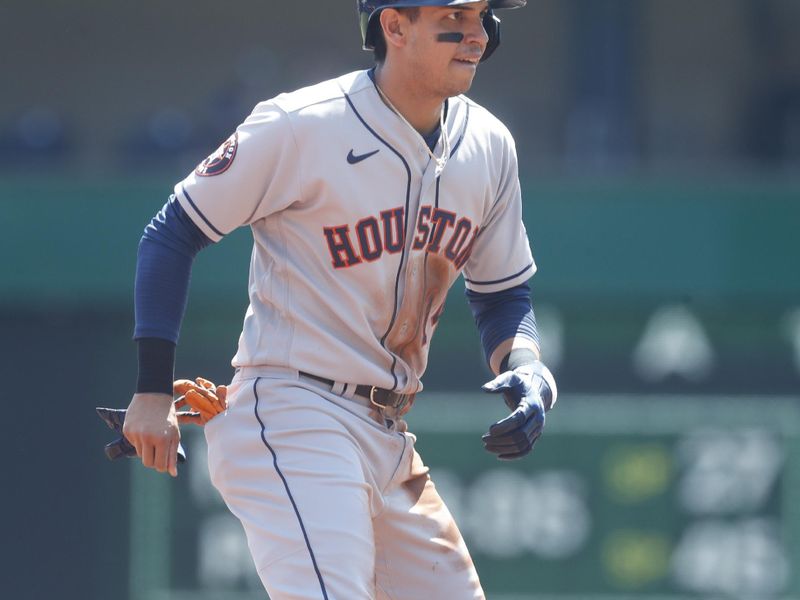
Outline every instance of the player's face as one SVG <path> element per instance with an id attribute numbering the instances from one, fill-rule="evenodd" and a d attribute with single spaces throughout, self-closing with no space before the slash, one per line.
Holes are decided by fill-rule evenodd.
<path id="1" fill-rule="evenodd" d="M 488 39 L 482 21 L 488 9 L 488 2 L 482 1 L 454 7 L 421 7 L 417 20 L 410 24 L 408 50 L 407 54 L 408 60 L 412 62 L 418 85 L 429 87 L 431 92 L 444 97 L 454 96 L 465 92 L 470 88 L 480 59 L 485 49 Z M 463 34 L 461 42 L 444 41 L 446 34 Z"/>

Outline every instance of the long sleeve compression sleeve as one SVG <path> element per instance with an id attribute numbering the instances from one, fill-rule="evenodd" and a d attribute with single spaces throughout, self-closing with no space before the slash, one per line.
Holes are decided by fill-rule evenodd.
<path id="1" fill-rule="evenodd" d="M 489 362 L 493 353 L 502 342 L 510 338 L 524 337 L 532 341 L 538 349 L 539 339 L 534 312 L 530 300 L 530 288 L 527 282 L 498 292 L 488 293 L 478 293 L 467 289 L 465 293 L 479 332 L 487 362 Z M 535 357 L 531 351 L 523 351 Z"/>
<path id="2" fill-rule="evenodd" d="M 213 242 L 191 221 L 173 195 L 147 226 L 139 243 L 135 285 L 135 323 L 134 338 L 138 343 L 139 370 L 136 391 L 140 393 L 149 392 L 172 393 L 175 349 L 187 302 L 192 263 L 197 253 Z"/>

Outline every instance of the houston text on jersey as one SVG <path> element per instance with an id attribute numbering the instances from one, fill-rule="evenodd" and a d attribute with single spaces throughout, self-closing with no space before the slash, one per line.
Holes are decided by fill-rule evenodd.
<path id="1" fill-rule="evenodd" d="M 405 242 L 403 225 L 405 212 L 403 206 L 380 212 L 379 217 L 369 216 L 361 219 L 354 225 L 352 233 L 349 224 L 324 227 L 323 232 L 331 256 L 333 269 L 339 269 L 355 266 L 365 261 L 372 262 L 382 257 L 383 253 L 395 254 L 403 249 Z M 442 254 L 460 270 L 468 259 L 480 228 L 467 217 L 458 218 L 456 213 L 424 204 L 419 211 L 414 239 L 412 243 L 412 249 Z"/>

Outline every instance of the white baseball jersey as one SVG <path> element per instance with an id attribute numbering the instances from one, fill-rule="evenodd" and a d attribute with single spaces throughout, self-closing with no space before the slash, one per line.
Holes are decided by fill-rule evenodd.
<path id="1" fill-rule="evenodd" d="M 449 99 L 445 128 L 451 142 L 451 154 L 439 179 L 423 139 L 382 101 L 367 71 L 359 71 L 260 103 L 234 134 L 175 189 L 178 200 L 199 228 L 214 242 L 245 223 L 251 226 L 254 240 L 249 283 L 250 301 L 233 367 L 269 365 L 294 369 L 338 381 L 373 385 L 406 393 L 420 392 L 431 339 L 444 305 L 447 291 L 462 271 L 468 288 L 478 292 L 492 292 L 521 284 L 536 271 L 522 219 L 515 144 L 506 127 L 485 109 L 463 96 Z M 441 138 L 433 153 L 442 153 Z"/>

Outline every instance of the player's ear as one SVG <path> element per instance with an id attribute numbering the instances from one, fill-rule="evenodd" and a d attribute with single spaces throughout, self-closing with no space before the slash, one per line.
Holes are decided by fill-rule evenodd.
<path id="1" fill-rule="evenodd" d="M 407 39 L 407 31 L 406 29 L 408 21 L 402 13 L 395 9 L 388 8 L 381 11 L 379 15 L 380 23 L 387 46 L 401 47 L 405 46 Z"/>

